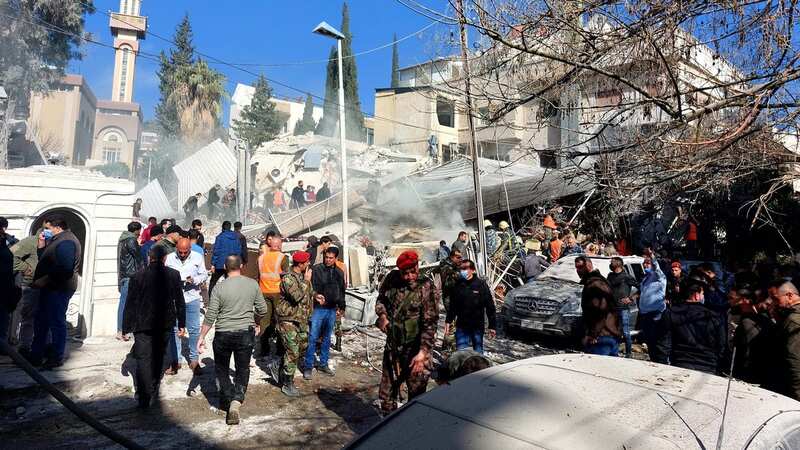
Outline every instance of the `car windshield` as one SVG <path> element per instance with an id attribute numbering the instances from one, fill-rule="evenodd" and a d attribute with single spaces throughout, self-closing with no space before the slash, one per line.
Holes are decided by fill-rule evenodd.
<path id="1" fill-rule="evenodd" d="M 574 282 L 578 283 L 580 279 L 575 269 L 574 263 L 575 257 L 569 257 L 558 260 L 544 271 L 538 279 L 554 279 Z M 591 258 L 594 268 L 600 271 L 603 276 L 607 276 L 610 270 L 609 265 L 610 259 L 604 258 Z"/>

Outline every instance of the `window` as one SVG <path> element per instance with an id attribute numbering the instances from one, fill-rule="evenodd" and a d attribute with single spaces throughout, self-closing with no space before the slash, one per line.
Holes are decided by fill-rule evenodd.
<path id="1" fill-rule="evenodd" d="M 608 89 L 610 90 L 601 91 L 597 93 L 596 100 L 596 106 L 601 107 L 606 107 L 615 106 L 619 105 L 622 101 L 622 92 L 618 89 Z"/>
<path id="2" fill-rule="evenodd" d="M 454 127 L 454 102 L 441 97 L 438 97 L 436 103 L 436 111 L 439 125 L 449 127 Z"/>
<path id="3" fill-rule="evenodd" d="M 115 163 L 120 161 L 121 151 L 120 149 L 113 147 L 104 147 L 102 156 L 104 161 L 109 164 L 111 163 Z"/>
<path id="4" fill-rule="evenodd" d="M 478 110 L 479 123 L 482 125 L 488 125 L 490 124 L 489 119 L 489 108 L 487 107 L 479 107 Z"/>
<path id="5" fill-rule="evenodd" d="M 130 48 L 126 47 L 122 47 L 123 54 L 122 55 L 121 71 L 120 78 L 119 101 L 125 101 L 126 94 L 128 67 Z"/>
<path id="6" fill-rule="evenodd" d="M 128 0 L 121 0 L 120 12 L 123 14 L 129 14 L 128 5 L 129 4 Z"/>
<path id="7" fill-rule="evenodd" d="M 371 145 L 370 146 L 374 145 L 374 129 L 370 128 L 366 128 L 366 135 L 367 145 Z"/>

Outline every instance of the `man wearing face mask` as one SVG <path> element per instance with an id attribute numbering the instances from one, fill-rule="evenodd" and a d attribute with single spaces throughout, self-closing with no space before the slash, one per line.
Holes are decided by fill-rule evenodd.
<path id="1" fill-rule="evenodd" d="M 488 329 L 489 337 L 493 339 L 496 335 L 496 325 L 495 306 L 491 292 L 487 284 L 476 275 L 476 268 L 474 262 L 469 260 L 463 260 L 460 264 L 460 280 L 456 283 L 451 292 L 451 299 L 447 314 L 444 336 L 448 335 L 450 323 L 456 322 L 456 329 L 455 333 L 457 350 L 470 348 L 483 355 L 484 319 L 484 311 L 488 321 Z"/>
<path id="2" fill-rule="evenodd" d="M 66 312 L 70 301 L 77 288 L 78 277 L 77 272 L 81 259 L 81 244 L 71 231 L 64 217 L 52 214 L 45 222 L 45 227 L 39 237 L 37 245 L 38 261 L 32 286 L 40 290 L 40 302 L 35 321 L 34 334 L 30 357 L 31 364 L 41 365 L 44 357 L 43 368 L 50 369 L 63 365 L 66 343 Z M 48 334 L 52 337 L 52 345 L 49 352 L 45 356 Z"/>
<path id="3" fill-rule="evenodd" d="M 683 368 L 701 371 L 713 374 L 722 374 L 723 368 L 722 363 L 727 341 L 727 337 L 724 325 L 718 314 L 714 313 L 703 305 L 705 284 L 699 280 L 689 280 L 684 290 L 684 302 L 674 306 L 664 312 L 662 319 L 665 332 L 662 336 L 662 345 L 665 350 L 672 365 Z"/>
<path id="4" fill-rule="evenodd" d="M 405 251 L 397 259 L 397 270 L 389 273 L 381 286 L 376 304 L 377 326 L 387 337 L 383 358 L 379 396 L 382 413 L 387 414 L 397 409 L 397 400 L 402 382 L 407 384 L 409 400 L 425 393 L 430 372 L 430 352 L 434 346 L 438 319 L 439 292 L 430 279 L 419 275 L 418 256 L 414 251 Z"/>

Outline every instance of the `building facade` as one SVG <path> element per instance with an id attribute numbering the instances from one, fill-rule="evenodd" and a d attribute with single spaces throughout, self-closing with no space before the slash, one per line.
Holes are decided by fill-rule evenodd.
<path id="1" fill-rule="evenodd" d="M 129 168 L 129 177 L 133 180 L 138 164 L 143 120 L 140 105 L 133 102 L 135 63 L 140 39 L 144 39 L 147 20 L 139 15 L 140 0 L 120 0 L 120 12 L 112 14 L 109 23 L 115 46 L 115 67 L 110 100 L 98 100 L 84 78 L 79 75 L 66 74 L 57 85 L 49 91 L 32 95 L 29 107 L 29 134 L 33 134 L 42 151 L 69 165 L 84 166 L 96 166 L 123 162 Z"/>
<path id="2" fill-rule="evenodd" d="M 305 99 L 301 98 L 293 99 L 281 99 L 273 97 L 271 100 L 275 105 L 277 111 L 287 118 L 283 125 L 280 135 L 293 134 L 296 123 L 302 119 L 305 108 Z M 229 121 L 229 127 L 231 136 L 235 136 L 234 126 L 235 120 L 239 120 L 244 107 L 251 104 L 255 89 L 253 86 L 238 83 L 231 98 Z M 314 105 L 312 116 L 317 124 L 322 117 L 324 108 Z"/>

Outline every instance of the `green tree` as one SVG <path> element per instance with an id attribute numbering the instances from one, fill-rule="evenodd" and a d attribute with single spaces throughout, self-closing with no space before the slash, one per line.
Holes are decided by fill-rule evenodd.
<path id="1" fill-rule="evenodd" d="M 337 62 L 338 54 L 336 46 L 332 46 L 329 56 L 329 60 L 326 69 L 326 80 L 325 97 L 323 107 L 323 115 L 320 121 L 317 125 L 315 133 L 320 135 L 331 136 L 335 133 L 335 129 L 338 119 L 338 64 Z"/>
<path id="2" fill-rule="evenodd" d="M 342 66 L 345 103 L 346 135 L 348 139 L 363 141 L 365 138 L 362 112 L 358 92 L 357 69 L 352 50 L 352 36 L 350 29 L 349 7 L 345 1 L 342 10 L 342 18 L 341 31 L 345 38 L 342 43 Z M 325 103 L 323 117 L 317 130 L 318 134 L 334 135 L 336 130 L 335 125 L 338 121 L 338 53 L 334 47 L 331 52 L 331 56 L 327 68 L 326 90 Z"/>
<path id="3" fill-rule="evenodd" d="M 313 117 L 314 106 L 311 94 L 308 94 L 305 102 L 303 115 L 302 119 L 295 124 L 294 135 L 300 135 L 314 131 L 316 127 L 316 123 Z"/>
<path id="4" fill-rule="evenodd" d="M 392 63 L 391 82 L 390 86 L 393 88 L 399 87 L 399 55 L 397 41 L 397 37 L 396 32 L 393 36 L 392 57 Z"/>
<path id="5" fill-rule="evenodd" d="M 118 178 L 122 178 L 127 179 L 129 176 L 130 170 L 126 163 L 122 162 L 117 162 L 113 163 L 110 163 L 96 167 L 95 170 L 99 171 L 104 175 L 108 177 Z"/>
<path id="6" fill-rule="evenodd" d="M 8 140 L 10 133 L 9 120 L 14 117 L 16 108 L 20 105 L 27 105 L 32 92 L 42 92 L 47 90 L 64 76 L 64 70 L 71 59 L 81 59 L 78 50 L 84 30 L 85 15 L 95 12 L 91 0 L 80 2 L 66 2 L 59 0 L 16 1 L 0 0 L 0 77 L 0 83 L 4 88 L 8 96 L 5 107 L 5 112 L 0 119 L 0 169 L 8 167 Z"/>
<path id="7" fill-rule="evenodd" d="M 175 47 L 169 51 L 169 58 L 163 50 L 160 55 L 160 67 L 158 72 L 160 95 L 160 100 L 155 110 L 157 120 L 164 136 L 180 136 L 180 120 L 178 111 L 174 103 L 169 101 L 170 95 L 173 91 L 176 84 L 175 75 L 179 67 L 189 67 L 194 64 L 194 55 L 193 34 L 189 18 L 188 12 L 177 28 L 173 40 Z"/>
<path id="8" fill-rule="evenodd" d="M 282 128 L 286 121 L 286 117 L 281 115 L 271 100 L 272 96 L 272 90 L 264 76 L 260 75 L 257 80 L 253 97 L 250 104 L 244 107 L 239 119 L 234 120 L 233 129 L 237 137 L 245 141 L 252 152 L 265 143 L 275 138 Z"/>
<path id="9" fill-rule="evenodd" d="M 195 147 L 207 144 L 213 140 L 218 133 L 220 119 L 222 115 L 222 101 L 227 95 L 224 85 L 225 79 L 223 74 L 213 69 L 202 59 L 198 59 L 194 64 L 186 66 L 178 66 L 174 76 L 174 87 L 168 98 L 168 102 L 174 105 L 176 109 L 180 126 L 180 138 L 185 144 Z"/>

